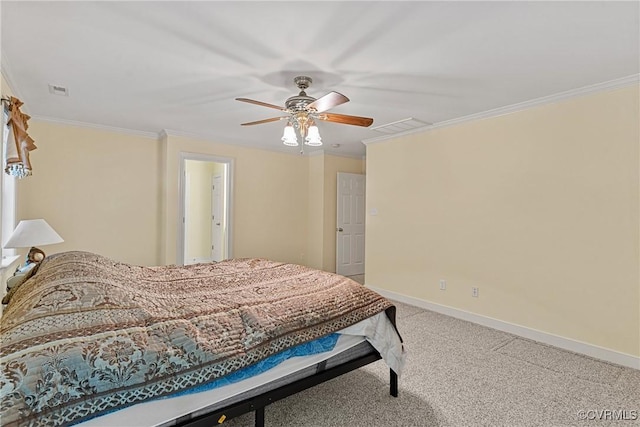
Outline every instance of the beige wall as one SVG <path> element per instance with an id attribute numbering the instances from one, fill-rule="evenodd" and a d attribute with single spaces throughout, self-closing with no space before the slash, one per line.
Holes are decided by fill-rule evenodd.
<path id="1" fill-rule="evenodd" d="M 336 230 L 337 172 L 358 173 L 363 173 L 365 160 L 324 154 L 309 156 L 309 216 L 308 265 L 320 269 L 331 272 L 336 272 Z"/>
<path id="2" fill-rule="evenodd" d="M 34 121 L 31 128 L 39 148 L 33 154 L 35 175 L 20 183 L 18 190 L 18 218 L 45 218 L 65 239 L 64 243 L 48 247 L 50 253 L 68 250 L 88 250 L 131 263 L 146 265 L 172 264 L 177 262 L 178 192 L 179 155 L 181 151 L 231 157 L 235 160 L 233 221 L 234 225 L 234 256 L 239 257 L 265 257 L 290 262 L 305 263 L 307 214 L 307 159 L 303 157 L 214 143 L 181 137 L 169 136 L 160 141 L 153 139 L 93 129 Z"/>
<path id="3" fill-rule="evenodd" d="M 166 186 L 162 203 L 166 216 L 163 222 L 163 235 L 165 243 L 163 263 L 176 263 L 176 240 L 179 204 L 178 199 L 180 151 L 233 158 L 234 163 L 232 215 L 233 225 L 233 257 L 263 257 L 288 262 L 305 264 L 307 244 L 308 189 L 307 158 L 294 154 L 280 153 L 222 144 L 186 137 L 168 135 L 164 144 L 164 154 L 163 181 Z"/>
<path id="4" fill-rule="evenodd" d="M 42 248 L 49 253 L 70 250 L 85 250 L 99 253 L 114 259 L 142 265 L 152 265 L 158 263 L 160 242 L 157 231 L 159 227 L 158 176 L 158 144 L 156 139 L 32 120 L 30 132 L 39 148 L 31 153 L 31 161 L 34 169 L 33 176 L 19 181 L 17 219 L 44 218 L 62 237 L 66 242 Z"/>
<path id="5" fill-rule="evenodd" d="M 88 250 L 130 263 L 146 265 L 172 264 L 177 262 L 178 198 L 180 153 L 185 152 L 232 158 L 234 163 L 232 214 L 234 257 L 261 257 L 331 269 L 335 266 L 335 171 L 362 171 L 362 160 L 328 156 L 302 157 L 297 154 L 280 153 L 222 144 L 180 136 L 165 135 L 159 139 L 128 135 L 110 131 L 39 121 L 34 121 L 30 128 L 39 148 L 33 153 L 34 175 L 18 184 L 18 219 L 45 218 L 65 239 L 64 243 L 46 248 L 51 253 L 68 250 Z M 333 206 L 334 211 L 326 219 L 328 206 Z M 314 191 L 310 178 L 317 184 Z"/>
<path id="6" fill-rule="evenodd" d="M 639 126 L 638 85 L 577 98 L 506 115 L 373 144 L 367 146 L 367 211 L 376 207 L 378 216 L 367 216 L 366 279 L 368 285 L 632 355 L 640 356 L 640 299 Z M 471 286 L 480 287 L 480 298 L 471 298 Z M 438 279 L 447 279 L 447 291 L 439 291 Z"/>
<path id="7" fill-rule="evenodd" d="M 325 220 L 324 215 L 324 187 L 325 185 L 324 172 L 325 155 L 313 155 L 308 158 L 308 229 L 307 265 L 314 268 L 323 269 L 324 263 L 324 224 Z"/>

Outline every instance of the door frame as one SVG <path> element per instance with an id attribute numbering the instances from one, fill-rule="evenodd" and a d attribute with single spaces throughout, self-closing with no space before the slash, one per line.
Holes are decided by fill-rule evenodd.
<path id="1" fill-rule="evenodd" d="M 198 153 L 184 152 L 179 152 L 179 187 L 178 202 L 177 235 L 177 265 L 184 265 L 185 237 L 186 237 L 184 220 L 185 216 L 186 204 L 185 200 L 186 192 L 185 162 L 188 160 L 205 161 L 226 164 L 226 169 L 225 184 L 224 188 L 226 195 L 226 204 L 224 209 L 224 213 L 227 225 L 226 244 L 227 254 L 227 258 L 233 258 L 233 198 L 234 186 L 233 182 L 234 172 L 234 159 L 232 158 Z"/>

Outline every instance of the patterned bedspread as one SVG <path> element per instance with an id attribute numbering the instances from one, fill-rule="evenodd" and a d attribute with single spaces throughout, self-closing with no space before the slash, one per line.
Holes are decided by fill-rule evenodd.
<path id="1" fill-rule="evenodd" d="M 3 315 L 1 325 L 0 419 L 3 426 L 24 425 L 52 426 L 76 422 L 108 411 L 196 386 L 221 377 L 292 346 L 318 338 L 356 323 L 392 306 L 388 300 L 347 278 L 301 266 L 260 259 L 237 259 L 215 263 L 184 266 L 144 267 L 121 263 L 89 252 L 63 252 L 46 258 L 35 275 L 17 289 Z"/>

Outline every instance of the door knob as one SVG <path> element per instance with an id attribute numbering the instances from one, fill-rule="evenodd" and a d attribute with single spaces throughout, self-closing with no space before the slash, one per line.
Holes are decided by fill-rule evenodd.
<path id="1" fill-rule="evenodd" d="M 337 228 L 337 230 L 338 232 L 342 232 L 343 230 L 343 228 L 341 227 L 339 228 Z"/>

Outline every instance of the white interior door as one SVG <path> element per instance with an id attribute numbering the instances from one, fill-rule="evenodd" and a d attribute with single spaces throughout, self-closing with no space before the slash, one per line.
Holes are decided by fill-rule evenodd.
<path id="1" fill-rule="evenodd" d="M 224 259 L 223 248 L 223 228 L 224 224 L 223 211 L 223 191 L 222 176 L 218 175 L 212 177 L 212 206 L 211 210 L 212 214 L 212 241 L 212 250 L 211 252 L 213 261 L 221 261 Z"/>
<path id="2" fill-rule="evenodd" d="M 338 173 L 337 182 L 337 224 L 336 273 L 347 276 L 364 274 L 365 226 L 365 175 L 345 173 Z"/>

